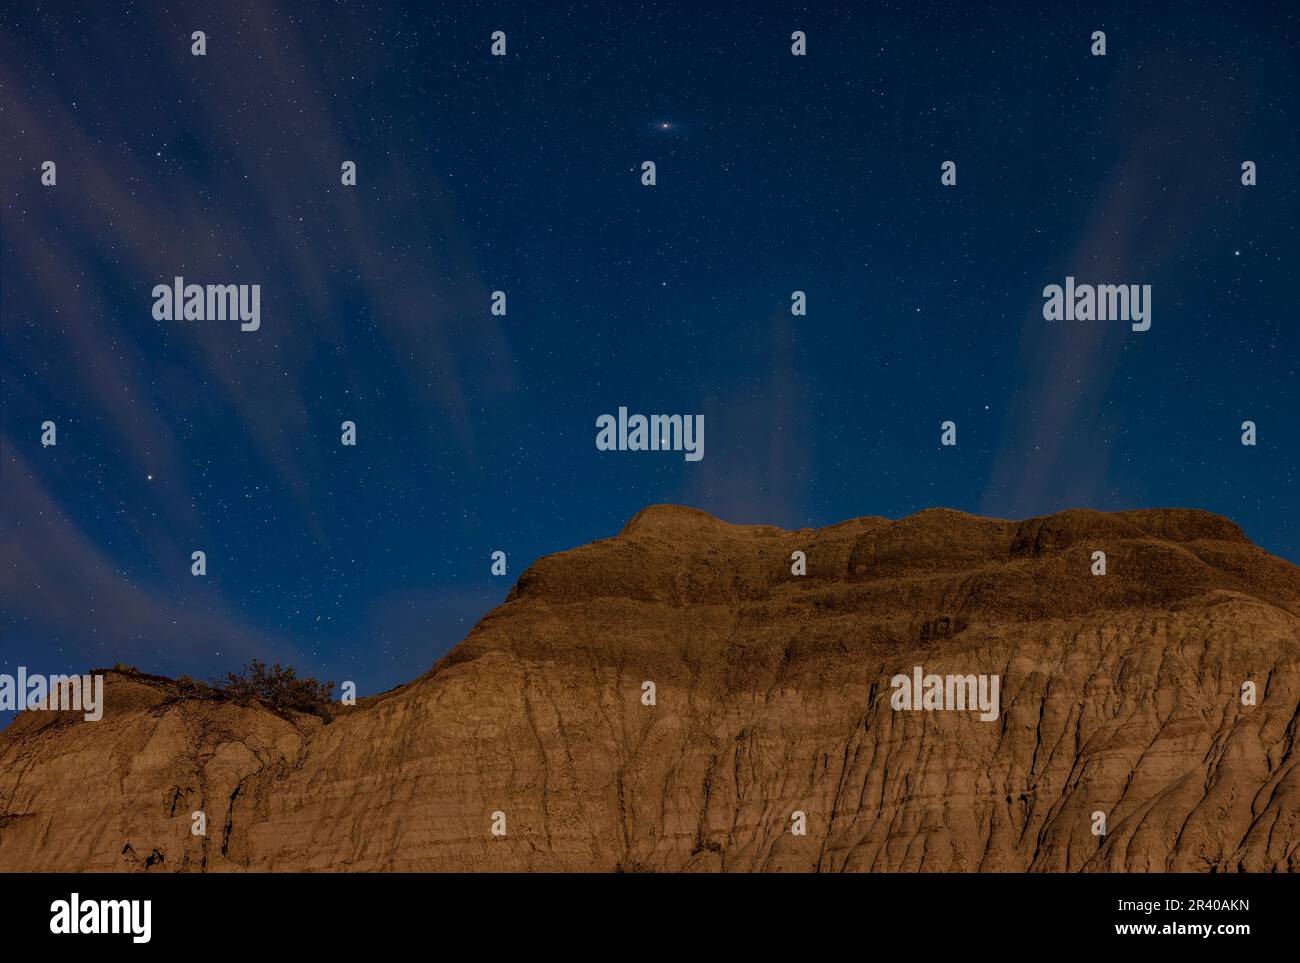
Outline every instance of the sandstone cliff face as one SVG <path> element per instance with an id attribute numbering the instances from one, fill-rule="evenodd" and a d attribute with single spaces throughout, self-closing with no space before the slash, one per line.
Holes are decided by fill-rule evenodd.
<path id="1" fill-rule="evenodd" d="M 331 722 L 184 698 L 165 680 L 110 675 L 103 721 L 91 724 L 45 713 L 23 713 L 0 737 L 0 870 L 353 870 L 1294 871 L 1300 868 L 1300 569 L 1255 548 L 1231 522 L 1199 511 L 1071 512 L 1017 523 L 934 509 L 897 521 L 868 517 L 813 531 L 728 525 L 693 509 L 657 506 L 637 514 L 618 537 L 539 560 L 460 645 L 421 679 L 343 711 Z M 969 711 L 895 711 L 890 678 L 919 664 L 926 673 L 999 675 L 1001 713 L 992 723 Z M 207 812 L 207 837 L 190 835 L 192 810 Z M 1092 552 L 1106 552 L 1107 575 L 1090 575 Z M 807 553 L 807 575 L 791 575 L 792 552 Z M 642 705 L 642 682 L 655 682 L 657 705 Z M 1257 684 L 1257 705 L 1241 704 L 1244 681 Z M 806 813 L 807 836 L 791 833 L 793 812 Z M 506 836 L 489 832 L 496 811 L 506 814 Z M 1105 813 L 1107 834 L 1093 835 L 1093 812 Z"/>

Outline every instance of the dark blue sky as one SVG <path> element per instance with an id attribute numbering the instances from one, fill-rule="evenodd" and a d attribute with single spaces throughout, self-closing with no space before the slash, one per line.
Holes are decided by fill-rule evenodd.
<path id="1" fill-rule="evenodd" d="M 7 4 L 0 39 L 0 376 L 0 664 L 53 673 L 124 661 L 154 671 L 207 677 L 261 656 L 374 692 L 418 675 L 455 644 L 536 557 L 613 534 L 646 503 L 685 502 L 731 521 L 802 527 L 941 506 L 1017 519 L 1067 508 L 1200 507 L 1229 516 L 1265 549 L 1300 561 L 1296 334 L 1300 29 L 1294 4 L 1051 5 L 951 10 L 923 4 L 478 4 L 470 11 L 425 4 L 67 4 Z M 1122 321 L 1045 322 L 1041 289 L 1070 275 L 1083 281 L 1151 284 L 1152 330 L 1136 334 Z M 629 410 L 705 415 L 705 457 L 595 450 L 596 417 Z M 192 282 L 261 284 L 261 330 L 244 334 L 236 321 L 154 321 L 151 289 L 180 275 Z M 508 552 L 509 577 L 490 577 L 489 553 Z M 958 423 L 957 448 L 939 446 L 941 421 Z M 807 32 L 809 56 L 790 56 L 791 31 Z M 489 35 L 507 32 L 508 56 L 489 57 Z M 1259 186 L 1240 185 L 1241 161 L 1258 163 Z M 339 445 L 342 420 L 357 422 L 357 447 Z M 808 316 L 790 316 L 793 290 L 808 292 Z M 508 293 L 508 315 L 488 313 L 493 289 Z M 957 187 L 939 185 L 942 161 L 957 162 Z M 190 576 L 193 550 L 208 553 L 208 576 Z M 1245 419 L 1258 423 L 1258 447 L 1239 444 Z M 1107 32 L 1107 56 L 1088 54 L 1093 30 Z M 356 188 L 339 184 L 344 160 L 359 165 Z M 207 32 L 207 56 L 191 56 L 191 31 Z M 44 420 L 58 424 L 58 446 L 40 446 Z M 57 162 L 57 186 L 40 185 L 42 161 Z M 640 185 L 643 160 L 657 162 L 657 186 Z"/>

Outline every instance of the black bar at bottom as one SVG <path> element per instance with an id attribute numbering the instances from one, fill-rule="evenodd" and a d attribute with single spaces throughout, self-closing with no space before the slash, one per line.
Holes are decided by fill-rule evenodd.
<path id="1" fill-rule="evenodd" d="M 131 952 L 151 949 L 370 951 L 437 936 L 436 955 L 518 948 L 536 953 L 576 948 L 668 951 L 716 944 L 769 951 L 788 941 L 811 952 L 846 939 L 866 951 L 976 953 L 1000 947 L 1157 946 L 1194 942 L 1228 951 L 1260 936 L 1278 946 L 1294 940 L 1300 892 L 1295 876 L 1158 874 L 1038 875 L 659 875 L 234 874 L 230 875 L 142 874 L 122 875 L 0 874 L 0 910 L 7 948 L 34 943 L 92 948 L 119 944 Z M 148 906 L 148 942 L 136 941 L 143 934 L 145 900 Z M 118 934 L 69 931 L 115 926 Z"/>

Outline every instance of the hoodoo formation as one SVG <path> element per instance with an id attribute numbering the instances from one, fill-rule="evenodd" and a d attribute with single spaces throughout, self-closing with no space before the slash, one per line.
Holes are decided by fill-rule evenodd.
<path id="1" fill-rule="evenodd" d="M 1300 868 L 1300 770 L 1295 749 L 1300 707 L 1300 569 L 1253 546 L 1231 521 L 1200 511 L 1070 512 L 1015 523 L 934 509 L 901 519 L 861 518 L 814 531 L 731 525 L 692 509 L 656 505 L 637 514 L 618 536 L 538 560 L 458 647 L 417 680 L 321 718 L 192 697 L 161 677 L 108 673 L 102 721 L 87 723 L 74 713 L 24 712 L 0 735 L 0 870 L 208 871 L 277 870 L 1295 871 Z M 915 706 L 895 708 L 891 680 L 916 674 Z M 996 714 L 964 704 L 967 691 L 999 701 Z M 927 706 L 921 669 L 946 682 Z M 205 814 L 206 835 L 191 833 L 194 812 Z M 1094 552 L 1105 552 L 1105 575 L 1095 575 Z"/>

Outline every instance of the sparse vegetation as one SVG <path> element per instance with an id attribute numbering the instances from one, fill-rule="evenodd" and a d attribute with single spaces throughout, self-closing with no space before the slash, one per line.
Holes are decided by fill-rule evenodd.
<path id="1" fill-rule="evenodd" d="M 257 701 L 276 711 L 290 710 L 316 715 L 328 723 L 332 718 L 331 702 L 334 685 L 333 681 L 322 683 L 313 677 L 299 678 L 294 668 L 276 664 L 270 667 L 255 658 L 238 673 L 228 672 L 224 678 L 213 679 L 210 689 L 244 706 Z M 204 685 L 190 681 L 195 687 Z"/>
<path id="2" fill-rule="evenodd" d="M 188 675 L 183 675 L 174 681 L 181 696 L 187 698 L 212 699 L 221 697 L 222 693 L 207 683 L 193 679 Z"/>
<path id="3" fill-rule="evenodd" d="M 699 840 L 690 853 L 691 857 L 707 852 L 722 854 L 724 849 L 721 844 L 713 840 Z"/>

